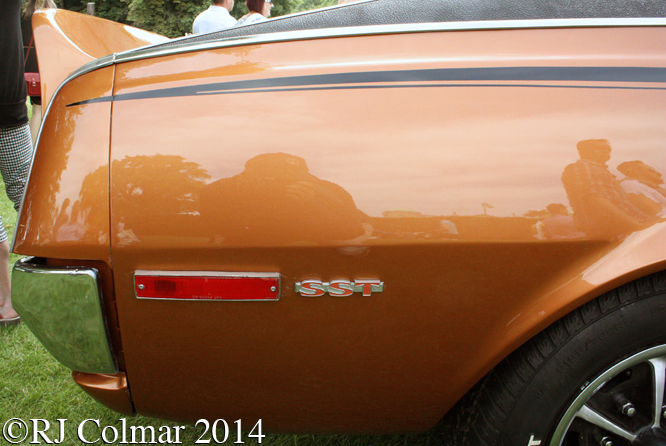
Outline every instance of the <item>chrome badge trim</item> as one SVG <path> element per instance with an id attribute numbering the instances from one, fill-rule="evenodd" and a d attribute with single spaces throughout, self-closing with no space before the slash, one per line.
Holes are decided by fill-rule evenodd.
<path id="1" fill-rule="evenodd" d="M 317 297 L 322 296 L 327 293 L 331 296 L 336 297 L 345 297 L 350 296 L 355 293 L 360 293 L 364 296 L 368 297 L 375 293 L 384 292 L 384 283 L 378 279 L 359 279 L 352 281 L 344 279 L 336 279 L 329 282 L 323 282 L 319 280 L 306 280 L 295 283 L 295 291 L 304 297 Z"/>

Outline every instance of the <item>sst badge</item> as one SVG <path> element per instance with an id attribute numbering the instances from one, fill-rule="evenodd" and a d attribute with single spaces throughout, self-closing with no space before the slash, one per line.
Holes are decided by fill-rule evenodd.
<path id="1" fill-rule="evenodd" d="M 375 293 L 384 291 L 384 283 L 377 279 L 361 279 L 352 281 L 340 279 L 327 282 L 323 282 L 319 280 L 305 280 L 301 282 L 296 282 L 295 287 L 295 291 L 305 297 L 316 297 L 321 296 L 327 293 L 332 296 L 341 297 L 346 297 L 358 292 L 365 296 L 370 296 Z"/>

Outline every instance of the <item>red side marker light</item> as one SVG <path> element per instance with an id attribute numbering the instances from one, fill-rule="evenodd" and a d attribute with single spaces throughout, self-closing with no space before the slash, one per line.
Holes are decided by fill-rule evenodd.
<path id="1" fill-rule="evenodd" d="M 152 271 L 136 271 L 135 276 L 135 290 L 137 298 L 144 299 L 202 300 L 249 301 L 278 301 L 280 294 L 280 277 L 278 273 L 266 273 L 178 272 Z"/>

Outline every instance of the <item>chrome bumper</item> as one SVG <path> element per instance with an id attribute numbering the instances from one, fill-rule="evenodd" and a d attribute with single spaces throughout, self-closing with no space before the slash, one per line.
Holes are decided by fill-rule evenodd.
<path id="1" fill-rule="evenodd" d="M 56 267 L 37 264 L 34 258 L 25 258 L 15 264 L 12 275 L 12 302 L 23 321 L 46 348 L 57 360 L 70 369 L 82 372 L 115 374 L 118 370 L 110 348 L 110 344 L 102 309 L 98 270 L 91 268 Z"/>

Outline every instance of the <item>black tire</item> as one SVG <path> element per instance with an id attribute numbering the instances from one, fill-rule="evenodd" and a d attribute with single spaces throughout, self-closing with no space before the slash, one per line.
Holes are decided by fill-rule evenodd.
<path id="1" fill-rule="evenodd" d="M 457 446 L 550 446 L 557 444 L 582 446 L 603 444 L 606 438 L 615 446 L 644 444 L 648 436 L 659 437 L 663 432 L 660 428 L 647 435 L 646 413 L 660 422 L 660 415 L 654 415 L 656 398 L 646 394 L 649 380 L 651 386 L 660 380 L 645 369 L 660 359 L 644 360 L 651 355 L 666 359 L 666 272 L 661 272 L 637 280 L 605 294 L 575 310 L 544 330 L 513 353 L 492 370 L 444 419 L 444 434 L 449 444 Z M 643 439 L 631 440 L 614 435 L 577 417 L 570 426 L 563 422 L 554 439 L 553 434 L 566 413 L 569 418 L 575 404 L 596 405 L 603 414 L 613 411 L 609 416 L 635 433 L 644 433 Z M 626 395 L 635 400 L 635 412 L 631 417 L 622 413 L 618 401 Z M 593 381 L 602 376 L 606 381 L 619 372 L 623 375 L 600 387 L 604 380 Z M 654 385 L 651 392 L 656 395 L 662 388 Z M 633 358 L 643 359 L 638 365 Z M 627 358 L 632 358 L 631 368 Z M 576 428 L 584 433 L 575 433 Z M 590 384 L 598 385 L 594 390 Z"/>

